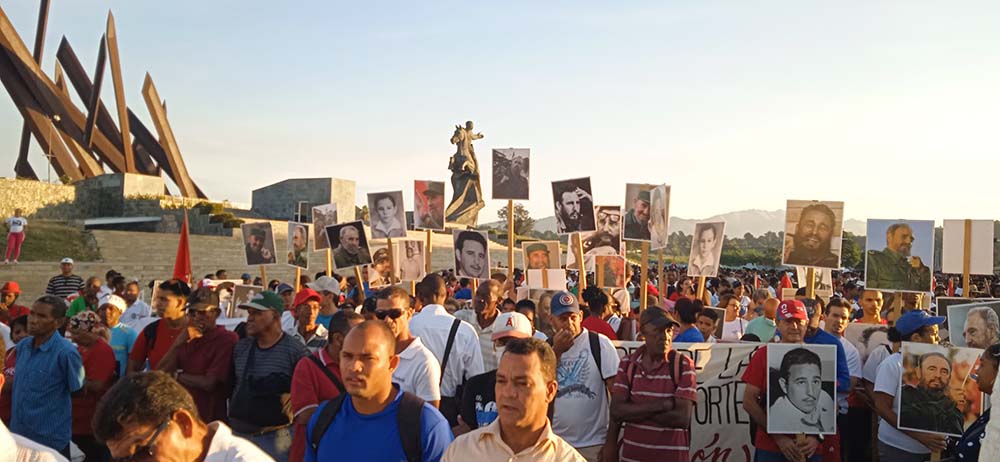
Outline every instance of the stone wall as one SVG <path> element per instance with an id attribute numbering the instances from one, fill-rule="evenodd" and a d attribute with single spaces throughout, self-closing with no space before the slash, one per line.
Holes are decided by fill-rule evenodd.
<path id="1" fill-rule="evenodd" d="M 254 190 L 252 194 L 252 211 L 272 220 L 292 220 L 300 202 L 307 202 L 301 206 L 305 221 L 311 221 L 311 207 L 332 203 L 336 203 L 338 207 L 338 221 L 349 221 L 354 219 L 355 211 L 355 181 L 330 178 L 312 178 L 310 179 L 290 179 Z"/>
<path id="2" fill-rule="evenodd" d="M 97 217 L 111 217 L 134 216 L 126 213 L 126 198 L 157 198 L 165 193 L 163 178 L 145 175 L 113 173 L 86 179 L 76 182 L 76 204 L 80 214 L 84 217 L 90 218 Z"/>
<path id="3" fill-rule="evenodd" d="M 76 195 L 76 190 L 73 185 L 53 184 L 31 180 L 0 178 L 0 215 L 4 218 L 12 216 L 14 209 L 21 208 L 24 216 L 32 216 L 42 208 L 51 209 L 49 213 L 53 215 L 44 218 L 65 219 L 72 219 L 75 212 L 73 205 Z"/>

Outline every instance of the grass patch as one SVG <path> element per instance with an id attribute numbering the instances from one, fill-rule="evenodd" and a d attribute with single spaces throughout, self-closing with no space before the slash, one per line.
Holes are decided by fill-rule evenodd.
<path id="1" fill-rule="evenodd" d="M 58 261 L 65 257 L 70 257 L 77 261 L 96 261 L 100 259 L 100 254 L 93 238 L 82 229 L 70 226 L 63 222 L 55 221 L 29 220 L 26 232 L 26 239 L 22 246 L 19 261 L 23 262 L 32 261 Z M 7 226 L 0 226 L 2 233 L 0 240 L 0 255 L 6 255 L 7 237 Z"/>

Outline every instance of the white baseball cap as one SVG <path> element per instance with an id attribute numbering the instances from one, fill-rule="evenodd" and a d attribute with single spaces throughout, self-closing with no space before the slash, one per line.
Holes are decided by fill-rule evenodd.
<path id="1" fill-rule="evenodd" d="M 102 297 L 99 302 L 99 306 L 109 305 L 116 308 L 121 312 L 124 312 L 127 308 L 127 304 L 123 298 L 117 295 L 109 294 Z"/>
<path id="2" fill-rule="evenodd" d="M 63 258 L 60 263 L 63 264 L 74 264 L 74 260 L 68 257 L 64 258 Z"/>
<path id="3" fill-rule="evenodd" d="M 499 314 L 493 325 L 493 333 L 491 337 L 492 340 L 509 337 L 518 338 L 527 338 L 532 337 L 533 332 L 530 320 L 523 314 L 516 312 L 506 312 Z"/>
<path id="4" fill-rule="evenodd" d="M 313 282 L 305 284 L 307 287 L 321 293 L 325 291 L 327 292 L 331 292 L 338 296 L 341 295 L 340 283 L 334 278 L 330 276 L 322 276 Z"/>

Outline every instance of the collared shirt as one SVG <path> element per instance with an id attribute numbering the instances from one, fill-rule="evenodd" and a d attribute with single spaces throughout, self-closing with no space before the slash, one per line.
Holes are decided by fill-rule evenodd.
<path id="1" fill-rule="evenodd" d="M 214 430 L 204 462 L 274 462 L 274 459 L 250 441 L 234 436 L 231 429 L 222 422 L 213 422 L 208 425 L 209 431 Z"/>
<path id="2" fill-rule="evenodd" d="M 11 433 L 3 423 L 0 423 L 0 453 L 8 457 L 14 456 L 8 459 L 12 462 L 69 462 L 62 455 L 51 449 L 22 436 Z"/>
<path id="3" fill-rule="evenodd" d="M 310 337 L 306 338 L 299 332 L 298 322 L 296 321 L 290 329 L 285 330 L 286 334 L 303 344 L 308 349 L 310 353 L 314 353 L 326 346 L 328 339 L 328 330 L 324 325 L 317 322 L 316 325 L 316 329 Z"/>
<path id="4" fill-rule="evenodd" d="M 466 461 L 487 462 L 547 462 L 551 461 L 570 462 L 583 462 L 587 461 L 576 450 L 551 430 L 551 426 L 547 423 L 539 439 L 534 445 L 516 453 L 502 440 L 499 418 L 489 425 L 458 437 L 448 448 L 441 459 L 442 462 L 462 462 Z"/>
<path id="5" fill-rule="evenodd" d="M 12 394 L 12 412 L 11 431 L 58 451 L 66 447 L 71 440 L 72 409 L 71 394 L 83 387 L 85 374 L 81 356 L 74 345 L 60 335 L 57 330 L 44 344 L 35 349 L 32 336 L 23 339 L 17 346 L 17 364 Z"/>
<path id="6" fill-rule="evenodd" d="M 59 297 L 64 299 L 78 292 L 83 289 L 84 283 L 83 279 L 79 276 L 75 275 L 64 276 L 60 274 L 51 278 L 48 282 L 45 293 Z"/>
<path id="7" fill-rule="evenodd" d="M 642 358 L 647 348 L 643 345 L 638 350 L 624 358 L 620 363 L 612 390 L 613 396 L 635 403 L 658 401 L 672 398 L 683 399 L 693 402 L 697 401 L 696 376 L 694 361 L 690 357 L 678 352 L 674 353 L 674 362 L 669 362 L 665 356 L 648 371 L 643 365 Z M 689 430 L 685 428 L 669 428 L 650 421 L 625 423 L 621 459 L 626 460 L 690 461 L 689 453 L 690 437 Z"/>
<path id="8" fill-rule="evenodd" d="M 474 327 L 464 320 L 457 329 L 446 369 L 442 371 L 441 396 L 455 397 L 456 388 L 466 380 L 484 372 L 482 351 L 479 346 L 479 337 Z M 426 348 L 432 352 L 440 364 L 443 359 L 449 333 L 456 317 L 448 313 L 442 305 L 431 304 L 423 307 L 421 311 L 415 314 L 409 322 L 411 333 L 419 338 Z"/>
<path id="9" fill-rule="evenodd" d="M 145 324 L 144 320 L 152 316 L 152 310 L 150 306 L 138 298 L 134 303 L 127 308 L 121 317 L 120 322 L 125 324 L 137 331 L 141 330 L 141 325 Z"/>
<path id="10" fill-rule="evenodd" d="M 454 316 L 470 324 L 476 332 L 479 338 L 479 344 L 483 361 L 483 371 L 495 370 L 498 366 L 498 361 L 496 357 L 492 339 L 493 329 L 492 324 L 485 328 L 480 327 L 475 310 L 470 309 L 463 309 L 455 312 Z"/>
<path id="11" fill-rule="evenodd" d="M 291 388 L 291 404 L 294 418 L 306 410 L 317 408 L 320 403 L 338 397 L 341 393 L 324 371 L 320 370 L 316 364 L 305 356 L 297 364 L 293 374 Z M 289 461 L 299 461 L 303 459 L 306 445 L 306 424 L 296 424 L 293 433 L 293 441 L 289 455 Z M 341 380 L 341 374 L 337 358 L 329 356 L 326 348 L 322 348 L 312 355 L 320 360 L 335 377 Z"/>
<path id="12" fill-rule="evenodd" d="M 424 346 L 419 337 L 415 337 L 411 343 L 399 354 L 399 362 L 397 367 L 393 372 L 393 382 L 398 383 L 402 391 L 413 393 L 426 401 L 440 401 L 441 397 L 440 388 L 441 375 L 439 363 L 432 353 Z"/>
<path id="13" fill-rule="evenodd" d="M 80 296 L 73 300 L 70 304 L 65 316 L 68 319 L 83 311 L 89 311 L 96 312 L 97 308 L 97 300 L 92 304 L 88 303 L 85 296 Z"/>
<path id="14" fill-rule="evenodd" d="M 206 390 L 201 388 L 185 386 L 192 397 L 203 421 L 226 420 L 226 401 L 228 397 L 230 375 L 234 347 L 238 340 L 238 336 L 221 325 L 212 330 L 208 331 L 200 337 L 180 345 L 176 351 L 177 369 L 184 374 L 209 377 L 216 379 L 216 384 L 212 390 Z"/>
<path id="15" fill-rule="evenodd" d="M 394 216 L 387 225 L 380 221 L 373 222 L 371 229 L 373 239 L 389 237 L 406 237 L 406 233 L 399 220 Z"/>

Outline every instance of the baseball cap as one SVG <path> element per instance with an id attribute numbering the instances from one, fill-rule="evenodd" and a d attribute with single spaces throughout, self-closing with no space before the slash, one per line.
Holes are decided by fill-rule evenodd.
<path id="1" fill-rule="evenodd" d="M 903 314 L 895 323 L 895 328 L 902 335 L 904 339 L 924 327 L 934 325 L 939 325 L 946 321 L 946 317 L 940 316 L 932 316 L 923 310 L 914 310 Z"/>
<path id="2" fill-rule="evenodd" d="M 325 292 L 323 291 L 331 292 L 338 296 L 341 295 L 340 284 L 336 279 L 330 276 L 322 276 L 315 281 L 306 284 L 307 287 L 318 292 Z"/>
<path id="3" fill-rule="evenodd" d="M 279 294 L 279 295 L 289 291 L 294 291 L 294 287 L 286 283 L 281 283 L 276 287 L 275 292 Z"/>
<path id="4" fill-rule="evenodd" d="M 74 264 L 74 260 L 72 258 L 66 257 L 67 258 L 63 258 L 60 262 L 62 264 Z"/>
<path id="5" fill-rule="evenodd" d="M 252 276 L 248 273 L 243 273 L 240 278 L 246 280 L 252 279 Z"/>
<path id="6" fill-rule="evenodd" d="M 244 309 L 267 310 L 271 310 L 280 313 L 284 312 L 284 302 L 274 291 L 263 291 L 253 296 L 248 303 L 241 304 L 237 307 Z"/>
<path id="7" fill-rule="evenodd" d="M 658 328 L 666 328 L 672 326 L 679 326 L 679 323 L 671 316 L 660 308 L 654 307 L 650 307 L 642 312 L 640 319 L 640 325 L 652 324 Z"/>
<path id="8" fill-rule="evenodd" d="M 580 307 L 576 297 L 572 293 L 564 291 L 562 291 L 555 293 L 551 301 L 551 314 L 555 316 L 559 316 L 565 313 L 580 312 Z"/>
<path id="9" fill-rule="evenodd" d="M 650 197 L 651 195 L 649 190 L 640 190 L 638 194 L 638 200 L 645 202 L 648 204 L 651 202 Z"/>
<path id="10" fill-rule="evenodd" d="M 422 194 L 425 196 L 435 195 L 444 196 L 443 183 L 435 182 L 428 182 L 427 187 Z"/>
<path id="11" fill-rule="evenodd" d="M 124 299 L 117 295 L 112 294 L 108 294 L 100 298 L 98 306 L 101 307 L 105 305 L 109 305 L 119 310 L 119 312 L 123 312 L 127 309 L 127 305 Z"/>
<path id="12" fill-rule="evenodd" d="M 516 312 L 506 312 L 498 315 L 493 325 L 493 333 L 491 337 L 492 340 L 509 337 L 518 338 L 528 338 L 532 336 L 532 328 L 530 320 L 523 314 Z"/>
<path id="13" fill-rule="evenodd" d="M 794 319 L 800 319 L 805 321 L 809 321 L 805 306 L 801 301 L 794 299 L 787 299 L 789 300 L 784 300 L 779 304 L 777 312 L 779 320 Z"/>
<path id="14" fill-rule="evenodd" d="M 295 296 L 292 306 L 296 307 L 309 301 L 310 300 L 315 300 L 318 302 L 322 301 L 322 297 L 319 293 L 314 290 L 309 288 L 306 288 L 299 291 Z"/>
<path id="15" fill-rule="evenodd" d="M 7 293 L 12 293 L 19 294 L 21 293 L 21 289 L 19 285 L 16 281 L 8 281 L 3 284 L 2 288 L 0 288 L 0 292 Z"/>

